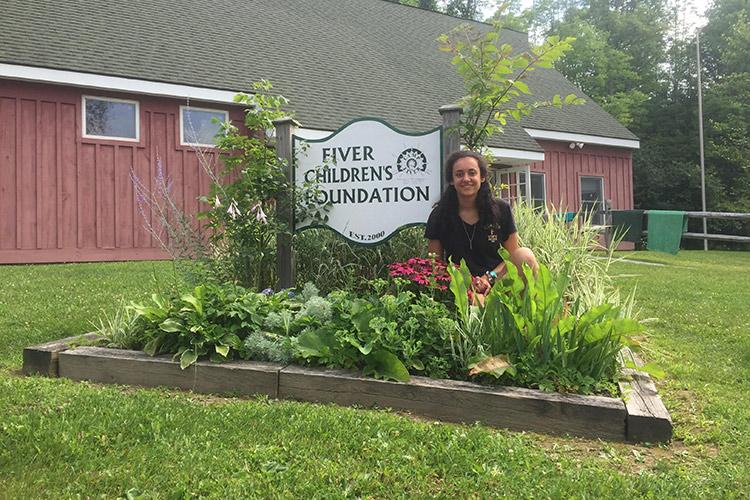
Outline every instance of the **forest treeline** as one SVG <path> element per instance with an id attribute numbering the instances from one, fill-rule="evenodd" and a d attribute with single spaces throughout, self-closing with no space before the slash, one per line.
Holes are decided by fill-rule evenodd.
<path id="1" fill-rule="evenodd" d="M 558 70 L 639 137 L 642 146 L 634 155 L 634 192 L 636 208 L 699 210 L 701 206 L 696 45 L 696 28 L 688 24 L 690 3 L 680 0 L 534 0 L 532 8 L 522 9 L 520 0 L 513 0 L 502 10 L 498 10 L 493 17 L 502 20 L 506 27 L 527 32 L 538 42 L 551 35 L 575 36 L 574 48 L 557 65 Z M 703 90 L 707 208 L 716 211 L 750 212 L 750 2 L 746 0 L 716 0 L 706 13 L 707 22 L 700 32 Z M 494 3 L 488 0 L 400 0 L 404 3 L 461 17 L 481 20 Z"/>

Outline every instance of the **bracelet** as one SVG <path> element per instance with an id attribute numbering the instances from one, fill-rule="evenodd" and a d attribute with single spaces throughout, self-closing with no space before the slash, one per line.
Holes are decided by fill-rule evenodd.
<path id="1" fill-rule="evenodd" d="M 486 271 L 485 275 L 488 279 L 488 280 L 491 286 L 492 285 L 496 282 L 497 278 L 497 273 L 493 270 L 491 271 Z"/>

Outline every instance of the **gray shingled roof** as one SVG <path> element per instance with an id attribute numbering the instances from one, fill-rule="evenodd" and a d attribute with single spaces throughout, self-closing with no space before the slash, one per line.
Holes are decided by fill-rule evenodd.
<path id="1" fill-rule="evenodd" d="M 2 28 L 0 32 L 0 62 L 76 71 L 236 91 L 250 89 L 252 82 L 262 78 L 272 80 L 276 90 L 290 99 L 296 118 L 306 128 L 333 129 L 352 119 L 365 116 L 379 117 L 408 132 L 426 130 L 440 124 L 439 106 L 455 102 L 462 94 L 464 85 L 451 66 L 446 55 L 438 51 L 436 38 L 463 22 L 453 17 L 378 0 L 184 0 L 175 3 L 164 0 L 133 0 L 125 2 L 104 2 L 93 0 L 4 0 Z M 627 139 L 637 138 L 589 99 L 587 104 L 565 110 L 545 109 L 523 123 L 526 127 Z M 573 92 L 583 95 L 554 70 L 540 70 L 531 75 L 528 83 L 538 98 Z M 541 152 L 539 145 L 525 133 L 519 124 L 512 124 L 494 142 L 496 146 Z M 517 48 L 526 45 L 526 34 L 505 30 L 503 39 Z M 488 26 L 474 23 L 481 30 Z"/>

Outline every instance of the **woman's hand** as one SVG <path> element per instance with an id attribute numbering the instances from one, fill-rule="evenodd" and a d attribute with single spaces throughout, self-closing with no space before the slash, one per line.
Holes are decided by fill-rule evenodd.
<path id="1" fill-rule="evenodd" d="M 489 293 L 492 287 L 487 276 L 477 276 L 473 278 L 472 282 L 474 290 L 479 294 L 485 295 Z"/>

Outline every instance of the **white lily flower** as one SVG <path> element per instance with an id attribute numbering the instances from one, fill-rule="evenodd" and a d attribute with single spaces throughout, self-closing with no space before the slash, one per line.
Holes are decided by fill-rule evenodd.
<path id="1" fill-rule="evenodd" d="M 240 211 L 236 201 L 234 200 L 233 199 L 230 205 L 227 210 L 227 212 L 233 220 L 242 215 Z"/>
<path id="2" fill-rule="evenodd" d="M 218 196 L 216 196 L 214 203 L 214 207 L 217 208 L 221 207 L 222 205 Z"/>
<path id="3" fill-rule="evenodd" d="M 259 203 L 258 202 L 257 207 L 258 207 L 256 213 L 256 220 L 263 223 L 267 223 L 267 216 L 263 210 L 261 204 Z"/>

